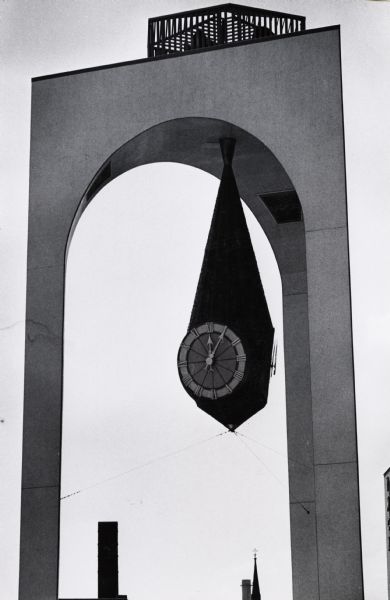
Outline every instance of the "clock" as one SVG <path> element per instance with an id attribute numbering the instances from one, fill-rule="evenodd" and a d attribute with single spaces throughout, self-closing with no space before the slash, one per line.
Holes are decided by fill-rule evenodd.
<path id="1" fill-rule="evenodd" d="M 200 399 L 202 398 L 214 400 L 230 395 L 239 386 L 245 377 L 246 355 L 242 341 L 230 327 L 221 323 L 207 322 L 191 329 L 184 338 L 180 346 L 178 354 L 178 370 L 181 381 L 185 389 L 192 395 Z"/>

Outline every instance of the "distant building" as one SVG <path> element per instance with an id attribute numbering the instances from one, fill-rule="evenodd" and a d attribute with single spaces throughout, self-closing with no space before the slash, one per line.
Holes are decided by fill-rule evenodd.
<path id="1" fill-rule="evenodd" d="M 385 511 L 386 529 L 386 543 L 387 565 L 388 591 L 388 596 L 389 600 L 390 600 L 390 467 L 384 474 L 384 479 L 385 501 L 385 505 L 386 513 Z"/>
<path id="2" fill-rule="evenodd" d="M 121 595 L 118 591 L 118 522 L 98 522 L 98 598 L 93 600 L 127 600 L 127 595 Z"/>
<path id="3" fill-rule="evenodd" d="M 255 552 L 254 559 L 254 568 L 253 579 L 252 584 L 250 579 L 243 579 L 241 584 L 242 590 L 242 600 L 261 600 L 261 596 L 258 576 L 257 567 L 257 556 Z"/>
<path id="4" fill-rule="evenodd" d="M 249 579 L 243 579 L 242 582 L 241 586 L 242 588 L 242 600 L 251 600 L 251 580 Z"/>
<path id="5" fill-rule="evenodd" d="M 254 559 L 254 570 L 252 588 L 251 600 L 261 600 L 261 596 L 258 577 L 257 566 L 257 556 L 255 552 Z"/>

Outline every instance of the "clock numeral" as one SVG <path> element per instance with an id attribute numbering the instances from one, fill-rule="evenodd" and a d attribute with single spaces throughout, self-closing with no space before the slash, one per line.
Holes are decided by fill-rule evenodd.
<path id="1" fill-rule="evenodd" d="M 181 348 L 186 349 L 190 349 L 190 345 L 183 343 L 181 344 Z"/>
<path id="2" fill-rule="evenodd" d="M 236 370 L 235 371 L 233 375 L 233 377 L 239 381 L 241 381 L 243 378 L 243 373 Z"/>
<path id="3" fill-rule="evenodd" d="M 246 356 L 245 354 L 243 355 L 237 355 L 236 358 L 237 361 L 246 361 Z"/>
<path id="4" fill-rule="evenodd" d="M 188 365 L 187 361 L 185 360 L 183 361 L 179 361 L 178 364 L 179 367 L 187 367 Z"/>
<path id="5" fill-rule="evenodd" d="M 198 338 L 200 334 L 199 333 L 197 329 L 195 328 L 194 327 L 191 331 L 192 334 L 197 338 Z"/>
<path id="6" fill-rule="evenodd" d="M 197 396 L 201 396 L 203 391 L 203 387 L 201 385 L 197 385 L 195 390 L 194 392 Z"/>
<path id="7" fill-rule="evenodd" d="M 228 384 L 225 384 L 225 386 L 230 394 L 231 393 L 232 393 L 233 390 L 232 389 Z"/>
<path id="8" fill-rule="evenodd" d="M 240 338 L 237 338 L 231 342 L 233 346 L 236 346 L 241 341 Z"/>
<path id="9" fill-rule="evenodd" d="M 213 388 L 213 399 L 217 400 L 215 399 L 217 399 L 217 393 L 215 388 Z"/>
<path id="10" fill-rule="evenodd" d="M 183 384 L 188 386 L 188 385 L 192 380 L 192 379 L 191 375 L 187 374 L 183 377 Z"/>
<path id="11" fill-rule="evenodd" d="M 213 333 L 214 331 L 214 324 L 212 322 L 208 322 L 207 325 L 208 334 L 209 333 Z"/>

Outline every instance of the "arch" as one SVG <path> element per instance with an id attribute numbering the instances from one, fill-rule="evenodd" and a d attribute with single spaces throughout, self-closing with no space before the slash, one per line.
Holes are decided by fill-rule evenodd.
<path id="1" fill-rule="evenodd" d="M 155 416 L 152 402 L 147 412 L 139 413 L 138 402 L 142 405 L 154 393 L 164 406 L 159 426 L 163 428 L 165 440 L 162 452 L 185 445 L 220 430 L 219 424 L 197 409 L 181 389 L 176 389 L 176 378 L 180 386 L 175 365 L 176 346 L 186 330 L 219 180 L 204 172 L 176 163 L 156 163 L 131 170 L 110 183 L 97 195 L 80 218 L 69 251 L 65 301 L 65 377 L 63 436 L 66 445 L 63 448 L 62 480 L 62 496 L 89 482 L 98 481 L 103 475 L 85 469 L 86 460 L 79 454 L 81 467 L 85 475 L 77 477 L 78 469 L 73 473 L 78 453 L 72 446 L 79 438 L 71 433 L 74 426 L 82 437 L 84 427 L 89 427 L 84 407 L 81 432 L 77 405 L 84 403 L 84 390 L 91 393 L 88 409 L 105 415 L 100 425 L 92 415 L 90 428 L 99 427 L 99 436 L 115 435 L 114 425 L 111 428 L 108 407 L 111 403 L 110 379 L 115 396 L 119 383 L 119 395 L 128 406 L 113 399 L 113 416 L 122 408 L 121 427 L 119 428 L 119 437 L 125 423 L 129 424 L 121 443 L 115 442 L 115 446 L 124 450 L 127 460 L 120 462 L 120 454 L 110 466 L 105 463 L 108 474 L 122 471 L 135 464 L 141 464 L 148 457 L 160 454 L 158 442 L 160 435 L 157 428 L 157 441 L 153 443 L 150 434 L 159 412 Z M 145 470 L 148 482 L 156 490 L 154 480 L 159 478 L 158 472 L 165 473 L 169 482 L 173 468 L 180 489 L 186 480 L 186 473 L 181 480 L 180 464 L 188 471 L 197 473 L 196 481 L 211 484 L 211 504 L 199 502 L 205 513 L 213 514 L 213 495 L 218 494 L 220 506 L 225 505 L 221 492 L 237 498 L 236 505 L 233 500 L 227 502 L 230 508 L 220 514 L 224 515 L 224 523 L 230 525 L 218 534 L 218 526 L 214 530 L 212 524 L 194 508 L 192 500 L 189 507 L 185 499 L 178 507 L 174 501 L 177 492 L 172 490 L 172 501 L 168 503 L 186 514 L 186 520 L 195 520 L 203 531 L 206 524 L 218 536 L 220 542 L 225 539 L 224 550 L 211 540 L 208 547 L 202 539 L 203 555 L 209 557 L 216 569 L 227 563 L 239 565 L 248 548 L 252 549 L 254 538 L 259 539 L 269 558 L 263 554 L 262 582 L 269 568 L 268 581 L 271 575 L 276 575 L 272 562 L 273 553 L 276 552 L 273 561 L 284 565 L 285 581 L 283 585 L 282 580 L 275 587 L 291 586 L 289 516 L 288 515 L 287 465 L 281 457 L 254 445 L 253 449 L 283 481 L 283 487 L 251 456 L 239 439 L 231 434 L 185 453 L 176 466 L 176 458 L 163 461 L 157 469 Z M 95 551 L 92 546 L 94 525 L 88 516 L 88 506 L 94 507 L 94 514 L 97 515 L 96 506 L 104 508 L 104 502 L 98 502 L 100 493 L 110 505 L 109 494 L 111 486 L 96 488 L 97 495 L 87 493 L 61 503 L 60 598 L 88 595 L 88 584 L 95 579 L 92 571 L 94 568 Z M 123 495 L 133 501 L 142 497 L 142 477 L 141 488 L 138 486 L 139 478 L 131 476 L 122 480 L 122 485 L 114 485 L 114 508 L 104 518 L 119 520 L 121 532 L 120 557 L 123 559 L 121 583 L 122 594 L 130 589 L 133 580 L 135 590 L 138 587 L 133 577 L 129 579 L 123 569 L 129 568 L 134 573 L 142 567 L 140 557 L 145 560 L 145 552 L 141 545 L 135 556 L 132 553 L 132 546 L 140 535 L 150 540 L 151 530 L 160 540 L 165 538 L 159 529 L 149 529 L 147 524 L 143 532 L 139 526 L 133 531 L 133 517 L 139 515 L 140 522 L 145 525 L 141 513 L 149 514 L 147 497 L 142 507 L 130 507 L 129 523 L 123 513 L 121 504 Z M 279 352 L 279 376 L 272 386 L 278 393 L 269 398 L 268 407 L 240 431 L 274 448 L 281 449 L 286 457 L 284 377 L 282 377 L 281 352 Z M 151 320 L 142 334 L 153 337 L 153 331 L 164 332 L 164 338 L 169 340 L 166 345 L 169 360 L 163 358 L 154 375 L 161 376 L 162 395 L 145 382 L 137 388 L 137 381 L 129 387 L 125 374 L 131 375 L 123 363 L 132 364 L 140 381 L 144 381 L 142 361 L 138 361 L 129 346 L 142 347 L 142 337 L 137 336 L 135 321 Z M 96 372 L 91 366 L 91 354 L 88 348 L 93 352 L 92 365 L 104 364 L 97 358 L 89 337 L 94 334 L 88 326 L 100 323 L 103 330 L 94 340 L 97 346 L 103 348 L 108 361 L 118 366 L 108 371 L 101 381 L 101 389 L 106 389 L 106 394 L 102 393 L 98 405 L 94 408 L 95 397 L 89 386 L 79 386 L 74 380 L 72 364 L 76 370 L 88 360 L 83 376 L 93 382 Z M 87 525 L 77 534 L 75 525 L 84 517 L 90 525 L 87 552 L 90 559 L 83 586 L 71 588 L 68 582 L 68 593 L 65 593 L 67 583 L 71 574 L 70 564 L 76 568 L 76 563 L 68 545 L 78 534 L 80 540 L 87 536 Z M 280 319 L 274 324 L 279 332 L 280 348 L 282 342 L 281 327 L 281 282 L 271 248 L 254 216 L 246 209 L 248 225 L 251 228 L 252 243 L 256 252 L 256 235 L 262 239 L 264 251 L 258 254 L 259 267 L 267 259 L 266 271 L 271 262 Z M 198 582 L 203 589 L 207 580 L 208 566 L 201 564 L 200 538 L 192 538 L 184 526 L 179 544 L 192 549 L 188 558 L 199 573 Z M 92 295 L 86 286 L 87 297 L 76 288 L 83 285 L 84 273 L 88 281 L 98 281 L 104 295 L 103 288 L 109 285 L 107 292 L 112 301 L 106 299 L 106 306 L 111 307 L 103 313 L 99 310 L 99 318 L 92 307 L 91 314 L 87 306 L 96 301 L 104 310 L 101 298 L 96 298 L 97 290 Z M 167 509 L 167 500 L 149 492 L 149 502 L 156 502 L 159 509 L 161 500 L 164 512 L 169 511 L 156 528 L 164 528 L 164 521 L 172 523 L 172 538 L 178 523 L 183 524 L 180 517 L 175 517 L 171 507 Z M 173 255 L 164 251 L 164 240 L 169 248 L 181 248 L 180 256 L 186 256 L 183 280 L 181 279 L 183 268 L 172 273 Z M 79 451 L 104 456 L 104 448 L 90 440 L 85 448 L 81 437 Z M 229 582 L 229 595 L 236 594 L 237 574 L 224 578 L 224 590 Z M 134 420 L 146 435 L 140 435 L 140 451 L 134 446 L 134 438 L 138 439 L 131 425 Z M 122 355 L 111 354 L 110 346 L 106 347 L 118 334 Z M 219 473 L 230 473 L 230 490 L 222 484 L 220 491 L 213 489 L 219 487 Z M 203 456 L 205 465 L 208 463 L 205 453 L 209 448 L 211 464 L 203 471 L 198 471 L 198 460 Z M 277 414 L 275 429 L 280 429 L 277 439 L 269 433 L 271 416 Z M 133 261 L 146 247 L 149 259 L 142 259 L 139 268 Z M 109 273 L 111 267 L 119 278 L 119 290 Z M 132 296 L 142 297 L 144 303 L 133 307 Z M 164 316 L 160 326 L 157 319 L 149 317 L 153 311 Z M 95 255 L 95 247 L 99 258 L 93 257 L 92 272 L 90 272 L 88 256 Z M 165 584 L 173 574 L 167 564 L 167 577 L 161 584 L 164 590 Z M 201 203 L 196 203 L 194 190 L 202 191 Z M 76 356 L 72 356 L 74 343 L 83 347 Z M 105 331 L 104 324 L 113 320 L 111 333 Z M 159 195 L 159 179 L 168 193 Z M 186 573 L 185 560 L 183 565 L 180 558 L 177 567 Z M 170 302 L 168 285 L 176 288 Z M 186 191 L 188 184 L 193 192 L 189 202 Z M 161 555 L 162 547 L 159 542 L 153 550 Z M 115 323 L 117 318 L 124 322 L 117 330 Z M 183 435 L 174 430 L 188 430 L 183 442 Z M 114 250 L 110 249 L 111 244 L 119 252 L 118 261 Z M 167 415 L 176 423 L 171 428 Z M 70 324 L 79 315 L 76 326 Z M 121 284 L 123 274 L 128 284 Z M 196 248 L 196 259 L 193 257 L 192 248 Z M 112 376 L 124 379 L 113 382 Z M 169 401 L 169 396 L 175 390 L 174 398 Z M 109 421 L 106 432 L 103 423 Z M 95 233 L 93 240 L 90 237 L 92 229 Z M 147 418 L 151 409 L 154 416 Z M 196 220 L 190 220 L 194 211 Z M 216 464 L 216 473 L 210 478 Z M 164 558 L 160 562 L 165 565 L 167 561 Z M 242 536 L 237 528 L 240 523 Z M 80 259 L 84 268 L 80 271 Z M 104 269 L 100 273 L 99 262 Z M 156 281 L 150 290 L 150 282 Z M 76 555 L 82 559 L 80 550 Z M 138 389 L 141 393 L 141 401 L 138 396 Z M 102 240 L 104 250 L 99 247 Z M 161 274 L 165 281 L 160 283 Z M 158 258 L 153 260 L 156 251 Z"/>
<path id="2" fill-rule="evenodd" d="M 97 193 L 112 180 L 127 171 L 138 166 L 161 161 L 182 163 L 205 171 L 219 178 L 222 170 L 219 140 L 224 137 L 232 137 L 237 140 L 234 160 L 234 170 L 241 197 L 250 208 L 265 232 L 273 249 L 280 271 L 282 283 L 287 284 L 283 275 L 291 271 L 290 259 L 294 256 L 295 264 L 303 274 L 305 270 L 305 251 L 304 222 L 302 207 L 292 181 L 284 168 L 272 151 L 258 138 L 234 124 L 222 120 L 202 117 L 184 117 L 163 122 L 149 128 L 126 142 L 113 152 L 100 166 L 85 190 L 80 201 L 70 229 L 67 245 L 68 250 L 74 230 L 81 215 Z M 287 232 L 280 229 L 295 231 L 294 237 L 300 240 L 299 248 L 295 239 L 293 253 L 286 255 L 284 237 Z M 288 228 L 279 228 L 279 224 L 288 225 Z"/>
<path id="3" fill-rule="evenodd" d="M 310 371 L 306 269 L 306 243 L 303 211 L 292 181 L 281 163 L 271 150 L 258 138 L 234 124 L 223 120 L 200 117 L 185 117 L 162 122 L 145 130 L 123 144 L 104 160 L 86 187 L 79 202 L 70 228 L 66 246 L 66 257 L 79 219 L 95 196 L 114 179 L 125 172 L 142 165 L 164 161 L 185 164 L 204 171 L 219 178 L 222 172 L 222 164 L 219 140 L 224 137 L 234 137 L 236 144 L 233 166 L 241 197 L 253 213 L 266 235 L 274 253 L 282 282 L 285 362 L 286 366 L 286 409 L 288 440 L 291 540 L 294 547 L 296 532 L 304 527 L 308 537 L 314 538 L 312 508 L 314 501 L 314 481 L 312 419 L 310 392 Z M 301 577 L 307 578 L 317 558 L 315 552 Z M 292 546 L 293 576 L 296 553 Z M 300 421 L 295 417 L 300 412 Z M 307 511 L 302 509 L 302 501 Z"/>

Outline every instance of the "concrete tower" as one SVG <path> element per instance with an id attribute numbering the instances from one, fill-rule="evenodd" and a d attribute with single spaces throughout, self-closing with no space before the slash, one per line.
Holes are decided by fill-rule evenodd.
<path id="1" fill-rule="evenodd" d="M 67 249 L 81 213 L 101 188 L 123 172 L 143 164 L 161 161 L 182 162 L 220 176 L 220 147 L 208 143 L 228 136 L 236 139 L 235 172 L 239 192 L 262 226 L 274 251 L 282 279 L 288 449 L 291 459 L 289 473 L 293 591 L 295 600 L 362 600 L 363 596 L 350 293 L 340 48 L 340 34 L 338 26 L 306 31 L 304 18 L 228 4 L 192 12 L 153 19 L 149 22 L 149 59 L 35 78 L 32 85 L 31 150 L 25 366 L 25 384 L 19 600 L 57 600 L 62 406 L 64 289 Z"/>

